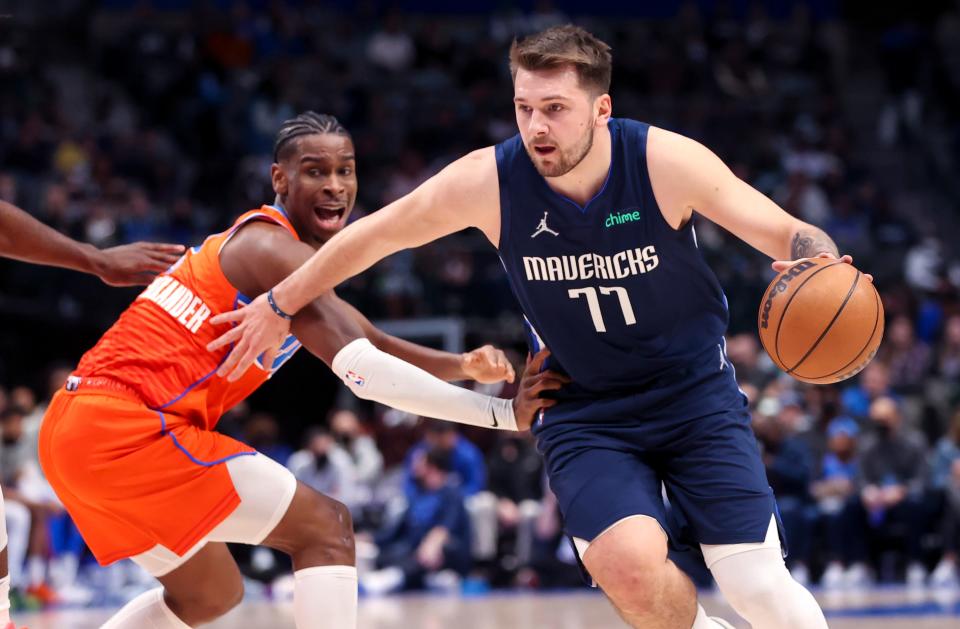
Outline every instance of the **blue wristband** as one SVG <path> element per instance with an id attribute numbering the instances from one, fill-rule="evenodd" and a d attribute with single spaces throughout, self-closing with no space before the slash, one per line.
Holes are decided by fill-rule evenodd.
<path id="1" fill-rule="evenodd" d="M 288 320 L 292 320 L 292 315 L 285 312 L 276 304 L 273 294 L 273 289 L 270 289 L 267 294 L 268 302 L 274 313 L 284 319 Z"/>

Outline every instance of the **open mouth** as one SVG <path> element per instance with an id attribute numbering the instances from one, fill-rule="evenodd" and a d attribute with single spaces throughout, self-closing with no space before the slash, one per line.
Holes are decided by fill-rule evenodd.
<path id="1" fill-rule="evenodd" d="M 326 228 L 335 228 L 341 220 L 345 212 L 345 207 L 323 206 L 314 206 L 314 213 L 320 226 Z"/>
<path id="2" fill-rule="evenodd" d="M 538 155 L 542 156 L 546 156 L 551 154 L 556 151 L 556 147 L 548 145 L 535 145 L 534 150 Z"/>

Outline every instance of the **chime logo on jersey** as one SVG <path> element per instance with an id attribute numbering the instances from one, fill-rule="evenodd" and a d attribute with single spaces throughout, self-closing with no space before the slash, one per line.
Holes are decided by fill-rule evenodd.
<path id="1" fill-rule="evenodd" d="M 139 295 L 138 299 L 146 299 L 155 303 L 192 333 L 196 334 L 201 325 L 211 315 L 211 309 L 197 296 L 188 288 L 169 275 L 164 275 L 156 279 Z"/>
<path id="2" fill-rule="evenodd" d="M 604 224 L 606 228 L 616 227 L 616 226 L 631 222 L 639 221 L 642 217 L 641 213 L 639 209 L 629 209 L 610 213 L 607 217 Z"/>
<path id="3" fill-rule="evenodd" d="M 660 261 L 653 244 L 644 247 L 625 250 L 612 255 L 603 255 L 595 253 L 546 257 L 524 256 L 523 261 L 527 281 L 559 281 L 582 280 L 594 278 L 601 279 L 621 279 L 628 276 L 643 274 L 652 271 L 659 266 Z"/>

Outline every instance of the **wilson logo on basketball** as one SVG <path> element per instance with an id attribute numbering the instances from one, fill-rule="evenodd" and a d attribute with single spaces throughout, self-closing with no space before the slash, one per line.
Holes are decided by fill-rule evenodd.
<path id="1" fill-rule="evenodd" d="M 814 266 L 818 266 L 814 262 L 807 260 L 796 264 L 783 274 L 779 279 L 770 292 L 764 304 L 761 319 L 761 327 L 765 329 L 768 328 L 769 313 L 773 304 L 773 298 L 778 294 L 786 291 L 789 283 L 795 278 Z"/>

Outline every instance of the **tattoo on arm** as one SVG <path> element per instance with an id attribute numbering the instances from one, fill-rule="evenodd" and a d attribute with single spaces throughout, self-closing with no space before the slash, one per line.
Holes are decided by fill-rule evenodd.
<path id="1" fill-rule="evenodd" d="M 814 227 L 806 227 L 798 230 L 793 237 L 791 244 L 791 258 L 793 259 L 814 257 L 821 253 L 830 253 L 839 258 L 839 253 L 836 245 L 824 231 Z"/>

